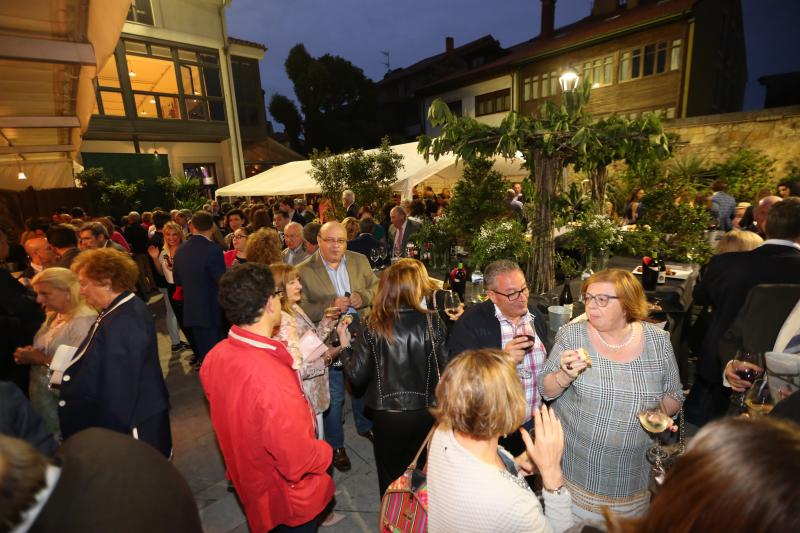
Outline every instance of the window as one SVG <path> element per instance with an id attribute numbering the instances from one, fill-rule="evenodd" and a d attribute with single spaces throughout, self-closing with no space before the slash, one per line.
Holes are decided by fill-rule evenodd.
<path id="1" fill-rule="evenodd" d="M 156 118 L 174 120 L 182 119 L 224 121 L 226 114 L 218 58 L 216 53 L 172 48 L 165 45 L 125 39 L 123 45 L 125 62 L 118 65 L 113 56 L 98 74 L 97 82 L 98 98 L 96 113 L 115 116 L 125 116 L 119 82 L 120 72 L 129 78 L 136 118 L 149 119 Z"/>
<path id="2" fill-rule="evenodd" d="M 525 78 L 523 81 L 523 101 L 527 101 L 531 100 L 531 96 L 532 92 L 531 90 L 532 80 L 531 78 Z"/>
<path id="3" fill-rule="evenodd" d="M 550 75 L 550 94 L 554 96 L 558 94 L 558 74 L 555 72 L 551 72 Z"/>
<path id="4" fill-rule="evenodd" d="M 613 83 L 613 56 L 608 56 L 587 61 L 583 63 L 583 78 L 587 80 L 593 87 L 597 87 L 609 85 Z"/>
<path id="5" fill-rule="evenodd" d="M 446 103 L 449 109 L 455 116 L 462 117 L 462 100 L 456 100 Z"/>
<path id="6" fill-rule="evenodd" d="M 475 100 L 476 116 L 479 116 L 509 111 L 510 109 L 510 88 L 498 91 L 476 96 Z"/>
<path id="7" fill-rule="evenodd" d="M 645 45 L 644 47 L 622 52 L 620 56 L 619 81 L 625 81 L 647 76 L 664 73 L 668 70 L 678 70 L 680 66 L 680 53 L 681 43 L 679 39 L 671 42 L 667 41 Z"/>
<path id="8" fill-rule="evenodd" d="M 154 24 L 152 8 L 150 0 L 131 0 L 131 5 L 127 17 L 127 21 L 139 23 L 153 26 Z"/>
<path id="9" fill-rule="evenodd" d="M 550 91 L 549 89 L 550 87 L 549 74 L 545 72 L 542 76 L 541 97 L 544 98 L 550 96 Z"/>
<path id="10" fill-rule="evenodd" d="M 671 55 L 670 64 L 670 70 L 674 71 L 680 69 L 681 55 L 681 40 L 677 39 L 672 41 Z"/>
<path id="11" fill-rule="evenodd" d="M 205 186 L 212 186 L 216 185 L 216 180 L 215 163 L 184 163 L 183 168 L 185 176 L 194 178 L 201 182 Z"/>

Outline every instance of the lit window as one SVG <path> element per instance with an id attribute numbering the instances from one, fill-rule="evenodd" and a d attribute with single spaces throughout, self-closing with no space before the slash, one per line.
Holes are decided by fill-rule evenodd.
<path id="1" fill-rule="evenodd" d="M 524 78 L 523 83 L 523 101 L 529 101 L 531 98 L 531 78 Z"/>
<path id="2" fill-rule="evenodd" d="M 187 98 L 185 102 L 186 102 L 187 115 L 190 120 L 206 120 L 207 117 L 206 104 L 205 100 L 195 99 L 191 99 Z"/>
<path id="3" fill-rule="evenodd" d="M 103 109 L 103 114 L 109 116 L 125 116 L 125 111 L 122 96 L 121 92 L 102 91 L 100 93 Z"/>
<path id="4" fill-rule="evenodd" d="M 532 79 L 532 99 L 538 99 L 539 97 L 539 77 L 535 75 Z"/>
<path id="5" fill-rule="evenodd" d="M 545 73 L 542 76 L 542 81 L 541 96 L 544 98 L 549 96 L 550 95 L 549 88 L 550 87 L 549 80 L 549 74 Z"/>
<path id="6" fill-rule="evenodd" d="M 184 94 L 189 95 L 202 95 L 202 87 L 200 79 L 200 71 L 199 67 L 192 65 L 181 65 L 181 76 Z"/>
<path id="7" fill-rule="evenodd" d="M 174 94 L 178 94 L 177 80 L 175 74 L 175 69 L 173 61 L 140 56 L 128 54 L 126 58 L 131 86 L 134 91 L 142 91 Z"/>
<path id="8" fill-rule="evenodd" d="M 619 77 L 620 81 L 625 81 L 630 79 L 631 57 L 631 51 L 622 53 L 620 61 L 620 68 Z"/>
<path id="9" fill-rule="evenodd" d="M 141 118 L 158 118 L 157 100 L 154 96 L 146 94 L 134 93 L 134 100 L 137 116 Z"/>
<path id="10" fill-rule="evenodd" d="M 168 119 L 180 119 L 182 118 L 180 110 L 179 98 L 174 96 L 159 96 L 158 98 L 161 110 L 161 118 Z"/>
<path id="11" fill-rule="evenodd" d="M 551 72 L 550 75 L 550 95 L 554 95 L 558 94 L 558 76 L 556 72 Z"/>
<path id="12" fill-rule="evenodd" d="M 670 64 L 670 70 L 677 70 L 680 68 L 681 56 L 681 40 L 677 39 L 672 41 L 671 57 Z"/>
<path id="13" fill-rule="evenodd" d="M 120 88 L 120 83 L 117 68 L 116 58 L 112 54 L 102 69 L 98 72 L 97 79 L 98 85 L 101 87 L 109 87 Z"/>
<path id="14" fill-rule="evenodd" d="M 613 56 L 609 56 L 604 59 L 604 76 L 603 85 L 609 85 L 613 83 Z"/>

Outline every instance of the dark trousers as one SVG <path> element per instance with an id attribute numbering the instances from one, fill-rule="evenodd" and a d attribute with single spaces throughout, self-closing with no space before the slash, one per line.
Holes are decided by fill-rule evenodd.
<path id="1" fill-rule="evenodd" d="M 379 482 L 379 489 L 381 497 L 392 482 L 403 474 L 427 435 L 434 422 L 432 415 L 425 409 L 407 411 L 373 411 L 374 452 Z M 419 465 L 424 465 L 425 451 L 420 458 Z"/>
<path id="2" fill-rule="evenodd" d="M 194 339 L 195 345 L 193 349 L 198 362 L 202 363 L 207 353 L 219 342 L 224 339 L 224 333 L 221 326 L 206 327 L 196 326 L 192 326 L 191 328 Z"/>

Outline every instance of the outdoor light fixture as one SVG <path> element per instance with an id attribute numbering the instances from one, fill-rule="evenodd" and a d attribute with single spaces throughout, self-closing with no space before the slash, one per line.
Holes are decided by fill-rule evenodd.
<path id="1" fill-rule="evenodd" d="M 579 75 L 573 70 L 569 69 L 564 71 L 559 78 L 559 83 L 563 92 L 571 92 L 577 89 L 580 79 Z"/>
<path id="2" fill-rule="evenodd" d="M 129 76 L 132 77 L 136 77 L 136 73 L 133 71 L 129 71 Z"/>
<path id="3" fill-rule="evenodd" d="M 27 178 L 27 177 L 23 171 L 20 171 L 18 174 L 18 179 L 21 180 L 26 180 Z"/>

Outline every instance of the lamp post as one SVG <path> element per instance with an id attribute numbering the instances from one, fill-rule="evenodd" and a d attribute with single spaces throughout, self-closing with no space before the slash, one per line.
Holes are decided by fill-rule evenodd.
<path id="1" fill-rule="evenodd" d="M 575 91 L 579 85 L 580 79 L 579 75 L 572 69 L 568 69 L 563 72 L 559 78 L 559 83 L 563 92 L 566 93 Z"/>

